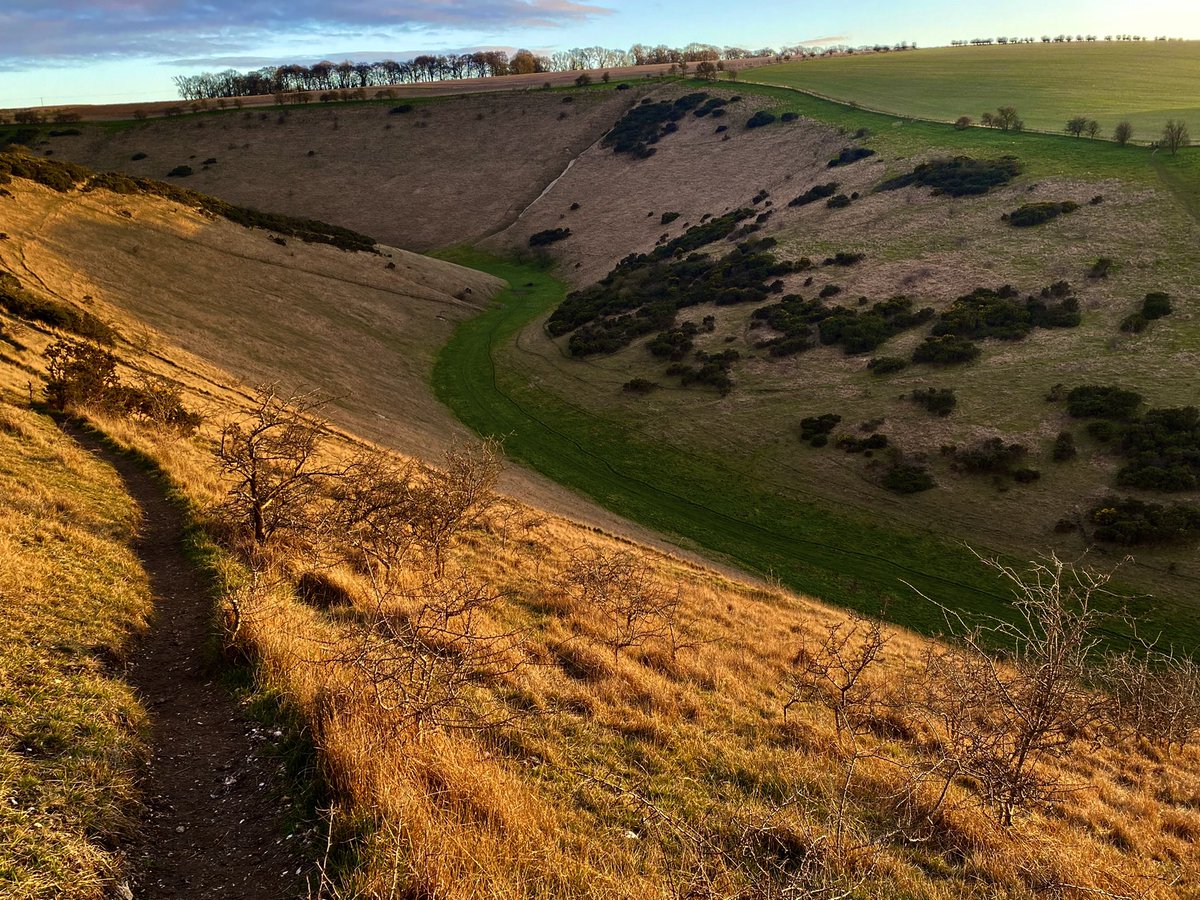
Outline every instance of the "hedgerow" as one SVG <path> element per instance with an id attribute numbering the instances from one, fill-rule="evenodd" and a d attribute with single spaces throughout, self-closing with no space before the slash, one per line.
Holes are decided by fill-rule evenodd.
<path id="1" fill-rule="evenodd" d="M 528 244 L 531 248 L 536 247 L 545 246 L 568 238 L 571 234 L 570 228 L 554 228 L 537 232 L 531 235 L 528 240 Z"/>
<path id="2" fill-rule="evenodd" d="M 7 272 L 0 272 L 0 307 L 11 315 L 61 329 L 104 344 L 112 344 L 116 335 L 112 328 L 94 315 L 50 299 L 38 296 L 23 288 L 18 278 Z"/>

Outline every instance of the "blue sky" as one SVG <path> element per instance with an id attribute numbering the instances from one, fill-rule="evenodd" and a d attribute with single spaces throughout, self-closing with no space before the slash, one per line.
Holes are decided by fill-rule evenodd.
<path id="1" fill-rule="evenodd" d="M 1200 4 L 1178 0 L 1142 0 L 1136 4 L 1082 0 L 1020 0 L 983 4 L 951 0 L 881 0 L 732 2 L 725 0 L 357 0 L 30 0 L 4 0 L 0 5 L 0 107 L 173 98 L 172 75 L 229 67 L 248 68 L 270 62 L 382 58 L 486 46 L 525 47 L 541 51 L 591 45 L 627 47 L 636 42 L 682 45 L 692 41 L 754 47 L 834 42 L 856 44 L 909 40 L 929 47 L 962 37 L 1072 32 L 1161 34 L 1200 39 Z"/>

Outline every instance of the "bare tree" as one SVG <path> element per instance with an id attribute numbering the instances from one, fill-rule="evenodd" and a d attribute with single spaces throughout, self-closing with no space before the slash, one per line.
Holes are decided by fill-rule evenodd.
<path id="1" fill-rule="evenodd" d="M 1132 125 L 1127 121 L 1123 121 L 1118 123 L 1114 130 L 1113 139 L 1117 144 L 1124 146 L 1131 140 L 1133 133 Z"/>
<path id="2" fill-rule="evenodd" d="M 1081 136 L 1087 127 L 1088 121 L 1087 116 L 1075 116 L 1067 121 L 1064 131 L 1077 137 Z"/>
<path id="3" fill-rule="evenodd" d="M 1084 129 L 1090 139 L 1095 139 L 1101 130 L 1101 127 L 1097 120 L 1092 119 L 1087 121 Z"/>
<path id="4" fill-rule="evenodd" d="M 1161 138 L 1162 144 L 1173 156 L 1177 154 L 1178 150 L 1190 144 L 1190 138 L 1187 126 L 1183 121 L 1177 121 L 1173 119 L 1169 119 L 1164 127 Z"/>
<path id="5" fill-rule="evenodd" d="M 446 451 L 441 468 L 419 465 L 414 472 L 415 482 L 411 506 L 411 524 L 416 536 L 430 552 L 435 574 L 440 575 L 444 571 L 445 554 L 454 538 L 463 531 L 480 523 L 501 500 L 495 489 L 503 467 L 500 444 L 492 439 L 481 442 L 459 444 Z"/>
<path id="6" fill-rule="evenodd" d="M 680 591 L 678 585 L 668 585 L 645 563 L 630 551 L 608 552 L 594 546 L 575 551 L 559 585 L 581 608 L 597 613 L 603 624 L 600 641 L 611 650 L 615 661 L 621 652 L 657 639 L 666 641 L 673 653 L 679 648 L 678 614 Z"/>
<path id="7" fill-rule="evenodd" d="M 224 511 L 234 523 L 249 530 L 256 544 L 266 544 L 276 533 L 287 530 L 299 533 L 312 525 L 309 512 L 320 496 L 325 480 L 345 474 L 345 468 L 322 467 L 318 462 L 318 452 L 326 432 L 326 425 L 318 415 L 328 401 L 313 393 L 281 395 L 274 385 L 258 390 L 248 417 L 242 421 L 229 423 L 223 428 L 218 452 L 222 470 L 233 479 Z"/>
<path id="8" fill-rule="evenodd" d="M 992 560 L 982 560 L 1013 586 L 1015 621 L 989 620 L 984 626 L 968 629 L 960 615 L 942 607 L 956 635 L 956 644 L 927 651 L 921 708 L 941 727 L 944 758 L 934 769 L 944 780 L 943 800 L 953 779 L 963 775 L 979 786 L 981 800 L 994 811 L 1000 824 L 1010 827 L 1017 812 L 1035 804 L 1056 802 L 1072 789 L 1042 764 L 1065 755 L 1100 722 L 1104 700 L 1087 682 L 1100 640 L 1096 630 L 1102 616 L 1095 606 L 1112 576 L 1069 565 L 1052 556 L 1023 573 Z M 1001 663 L 994 655 L 997 647 L 1011 647 L 1011 658 Z"/>

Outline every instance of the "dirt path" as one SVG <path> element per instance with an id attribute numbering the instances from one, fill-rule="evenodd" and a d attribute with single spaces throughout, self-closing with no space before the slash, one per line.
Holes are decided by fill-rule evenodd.
<path id="1" fill-rule="evenodd" d="M 228 900 L 282 900 L 306 896 L 304 859 L 299 836 L 288 841 L 279 818 L 288 805 L 275 795 L 276 765 L 260 754 L 273 736 L 265 727 L 248 722 L 206 662 L 213 617 L 205 581 L 182 553 L 183 523 L 182 513 L 166 499 L 161 483 L 129 458 L 112 451 L 81 429 L 63 426 L 82 445 L 114 466 L 143 513 L 143 525 L 135 549 L 150 577 L 157 612 L 149 633 L 134 651 L 127 676 L 150 714 L 152 759 L 143 787 L 148 814 L 138 842 L 130 850 L 134 898 L 224 898 Z"/>

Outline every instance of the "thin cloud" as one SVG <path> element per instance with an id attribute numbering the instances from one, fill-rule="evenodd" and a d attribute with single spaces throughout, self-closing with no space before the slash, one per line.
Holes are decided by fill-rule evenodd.
<path id="1" fill-rule="evenodd" d="M 342 0 L 334 5 L 325 0 L 299 0 L 269 4 L 228 0 L 9 0 L 0 11 L 0 53 L 10 68 L 15 60 L 61 61 L 129 56 L 190 58 L 228 56 L 282 33 L 317 35 L 351 40 L 451 28 L 487 29 L 559 27 L 611 14 L 614 10 L 591 0 Z"/>

